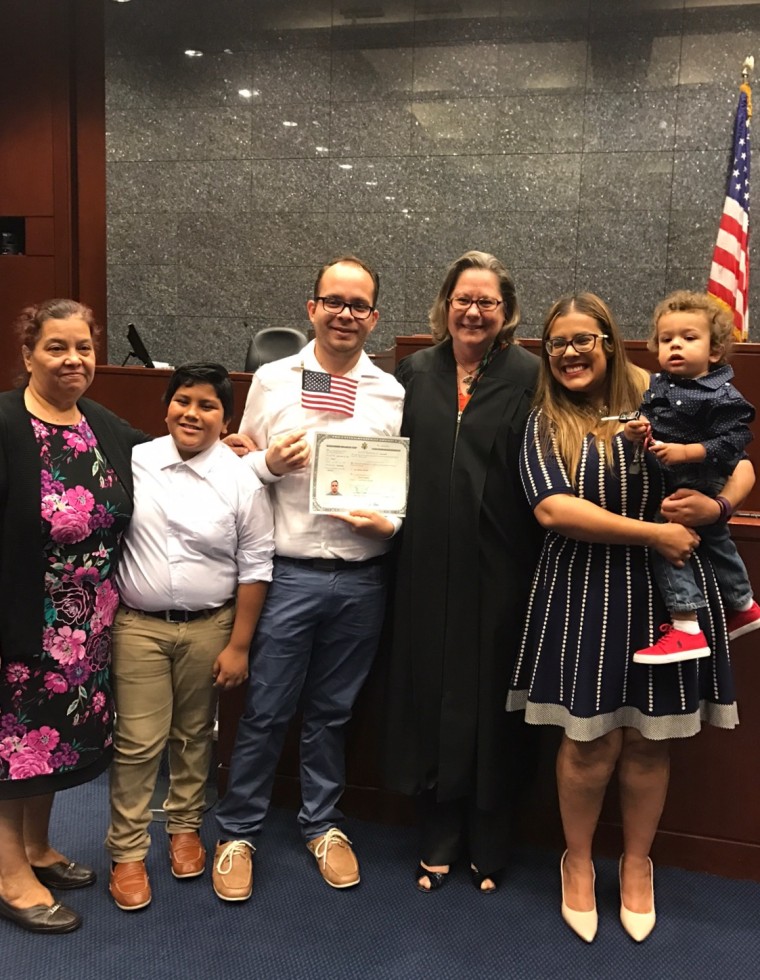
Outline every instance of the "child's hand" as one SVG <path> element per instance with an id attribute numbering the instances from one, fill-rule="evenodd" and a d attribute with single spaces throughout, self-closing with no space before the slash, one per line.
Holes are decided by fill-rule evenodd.
<path id="1" fill-rule="evenodd" d="M 650 426 L 648 421 L 643 415 L 637 419 L 626 422 L 623 430 L 625 438 L 632 443 L 644 443 L 650 431 Z"/>
<path id="2" fill-rule="evenodd" d="M 667 443 L 654 440 L 649 444 L 649 449 L 655 454 L 659 461 L 669 466 L 686 463 L 690 461 L 686 446 L 678 443 Z"/>

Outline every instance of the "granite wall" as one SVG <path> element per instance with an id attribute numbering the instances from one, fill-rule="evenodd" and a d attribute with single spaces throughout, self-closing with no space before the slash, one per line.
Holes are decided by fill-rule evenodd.
<path id="1" fill-rule="evenodd" d="M 382 279 L 379 320 L 370 349 L 389 347 L 396 335 L 427 330 L 427 311 L 449 261 L 471 246 L 496 253 L 513 269 L 523 310 L 523 336 L 536 336 L 548 304 L 562 292 L 590 287 L 610 302 L 629 337 L 644 336 L 653 304 L 674 287 L 704 288 L 722 204 L 741 63 L 746 54 L 760 55 L 760 3 L 727 3 L 717 0 L 232 0 L 136 0 L 107 4 L 107 95 L 109 356 L 116 363 L 126 354 L 125 325 L 134 320 L 156 358 L 173 362 L 208 356 L 241 370 L 250 333 L 270 324 L 308 325 L 304 308 L 318 265 L 336 253 L 353 250 L 378 268 Z M 760 312 L 756 287 L 749 308 Z"/>

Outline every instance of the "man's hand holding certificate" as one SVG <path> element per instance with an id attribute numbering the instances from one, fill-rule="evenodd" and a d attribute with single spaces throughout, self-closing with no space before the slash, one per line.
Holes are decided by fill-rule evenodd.
<path id="1" fill-rule="evenodd" d="M 343 516 L 350 512 L 352 525 L 363 522 L 372 525 L 375 513 L 402 517 L 405 513 L 408 482 L 408 463 L 409 439 L 401 437 L 347 435 L 316 431 L 314 435 L 310 498 L 310 512 Z"/>

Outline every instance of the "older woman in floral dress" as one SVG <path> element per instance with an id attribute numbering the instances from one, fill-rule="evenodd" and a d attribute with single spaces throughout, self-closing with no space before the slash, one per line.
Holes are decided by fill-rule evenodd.
<path id="1" fill-rule="evenodd" d="M 17 323 L 28 383 L 21 389 L 0 394 L 0 739 L 0 916 L 34 932 L 69 932 L 82 924 L 77 912 L 54 901 L 50 890 L 82 887 L 94 883 L 95 872 L 66 858 L 49 844 L 48 827 L 55 791 L 83 783 L 100 774 L 110 763 L 113 715 L 109 673 L 111 645 L 110 629 L 119 600 L 112 582 L 121 536 L 131 514 L 131 446 L 147 438 L 97 404 L 81 397 L 94 378 L 97 329 L 91 309 L 70 300 L 53 300 L 25 310 Z"/>

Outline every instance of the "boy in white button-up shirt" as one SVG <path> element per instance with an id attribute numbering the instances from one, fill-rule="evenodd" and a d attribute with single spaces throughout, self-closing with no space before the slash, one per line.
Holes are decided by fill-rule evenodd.
<path id="1" fill-rule="evenodd" d="M 230 689 L 248 676 L 248 651 L 272 574 L 273 524 L 268 492 L 248 466 L 220 442 L 233 413 L 233 388 L 226 370 L 217 364 L 191 364 L 175 370 L 166 393 L 168 435 L 136 448 L 132 460 L 135 491 L 133 520 L 125 536 L 117 583 L 122 603 L 114 625 L 113 673 L 117 711 L 111 784 L 111 824 L 106 842 L 113 858 L 110 891 L 119 909 L 134 910 L 150 904 L 151 892 L 144 860 L 149 847 L 150 802 L 164 745 L 169 745 L 170 784 L 165 806 L 172 873 L 178 878 L 195 877 L 204 871 L 205 853 L 199 838 L 210 759 L 216 689 Z"/>

